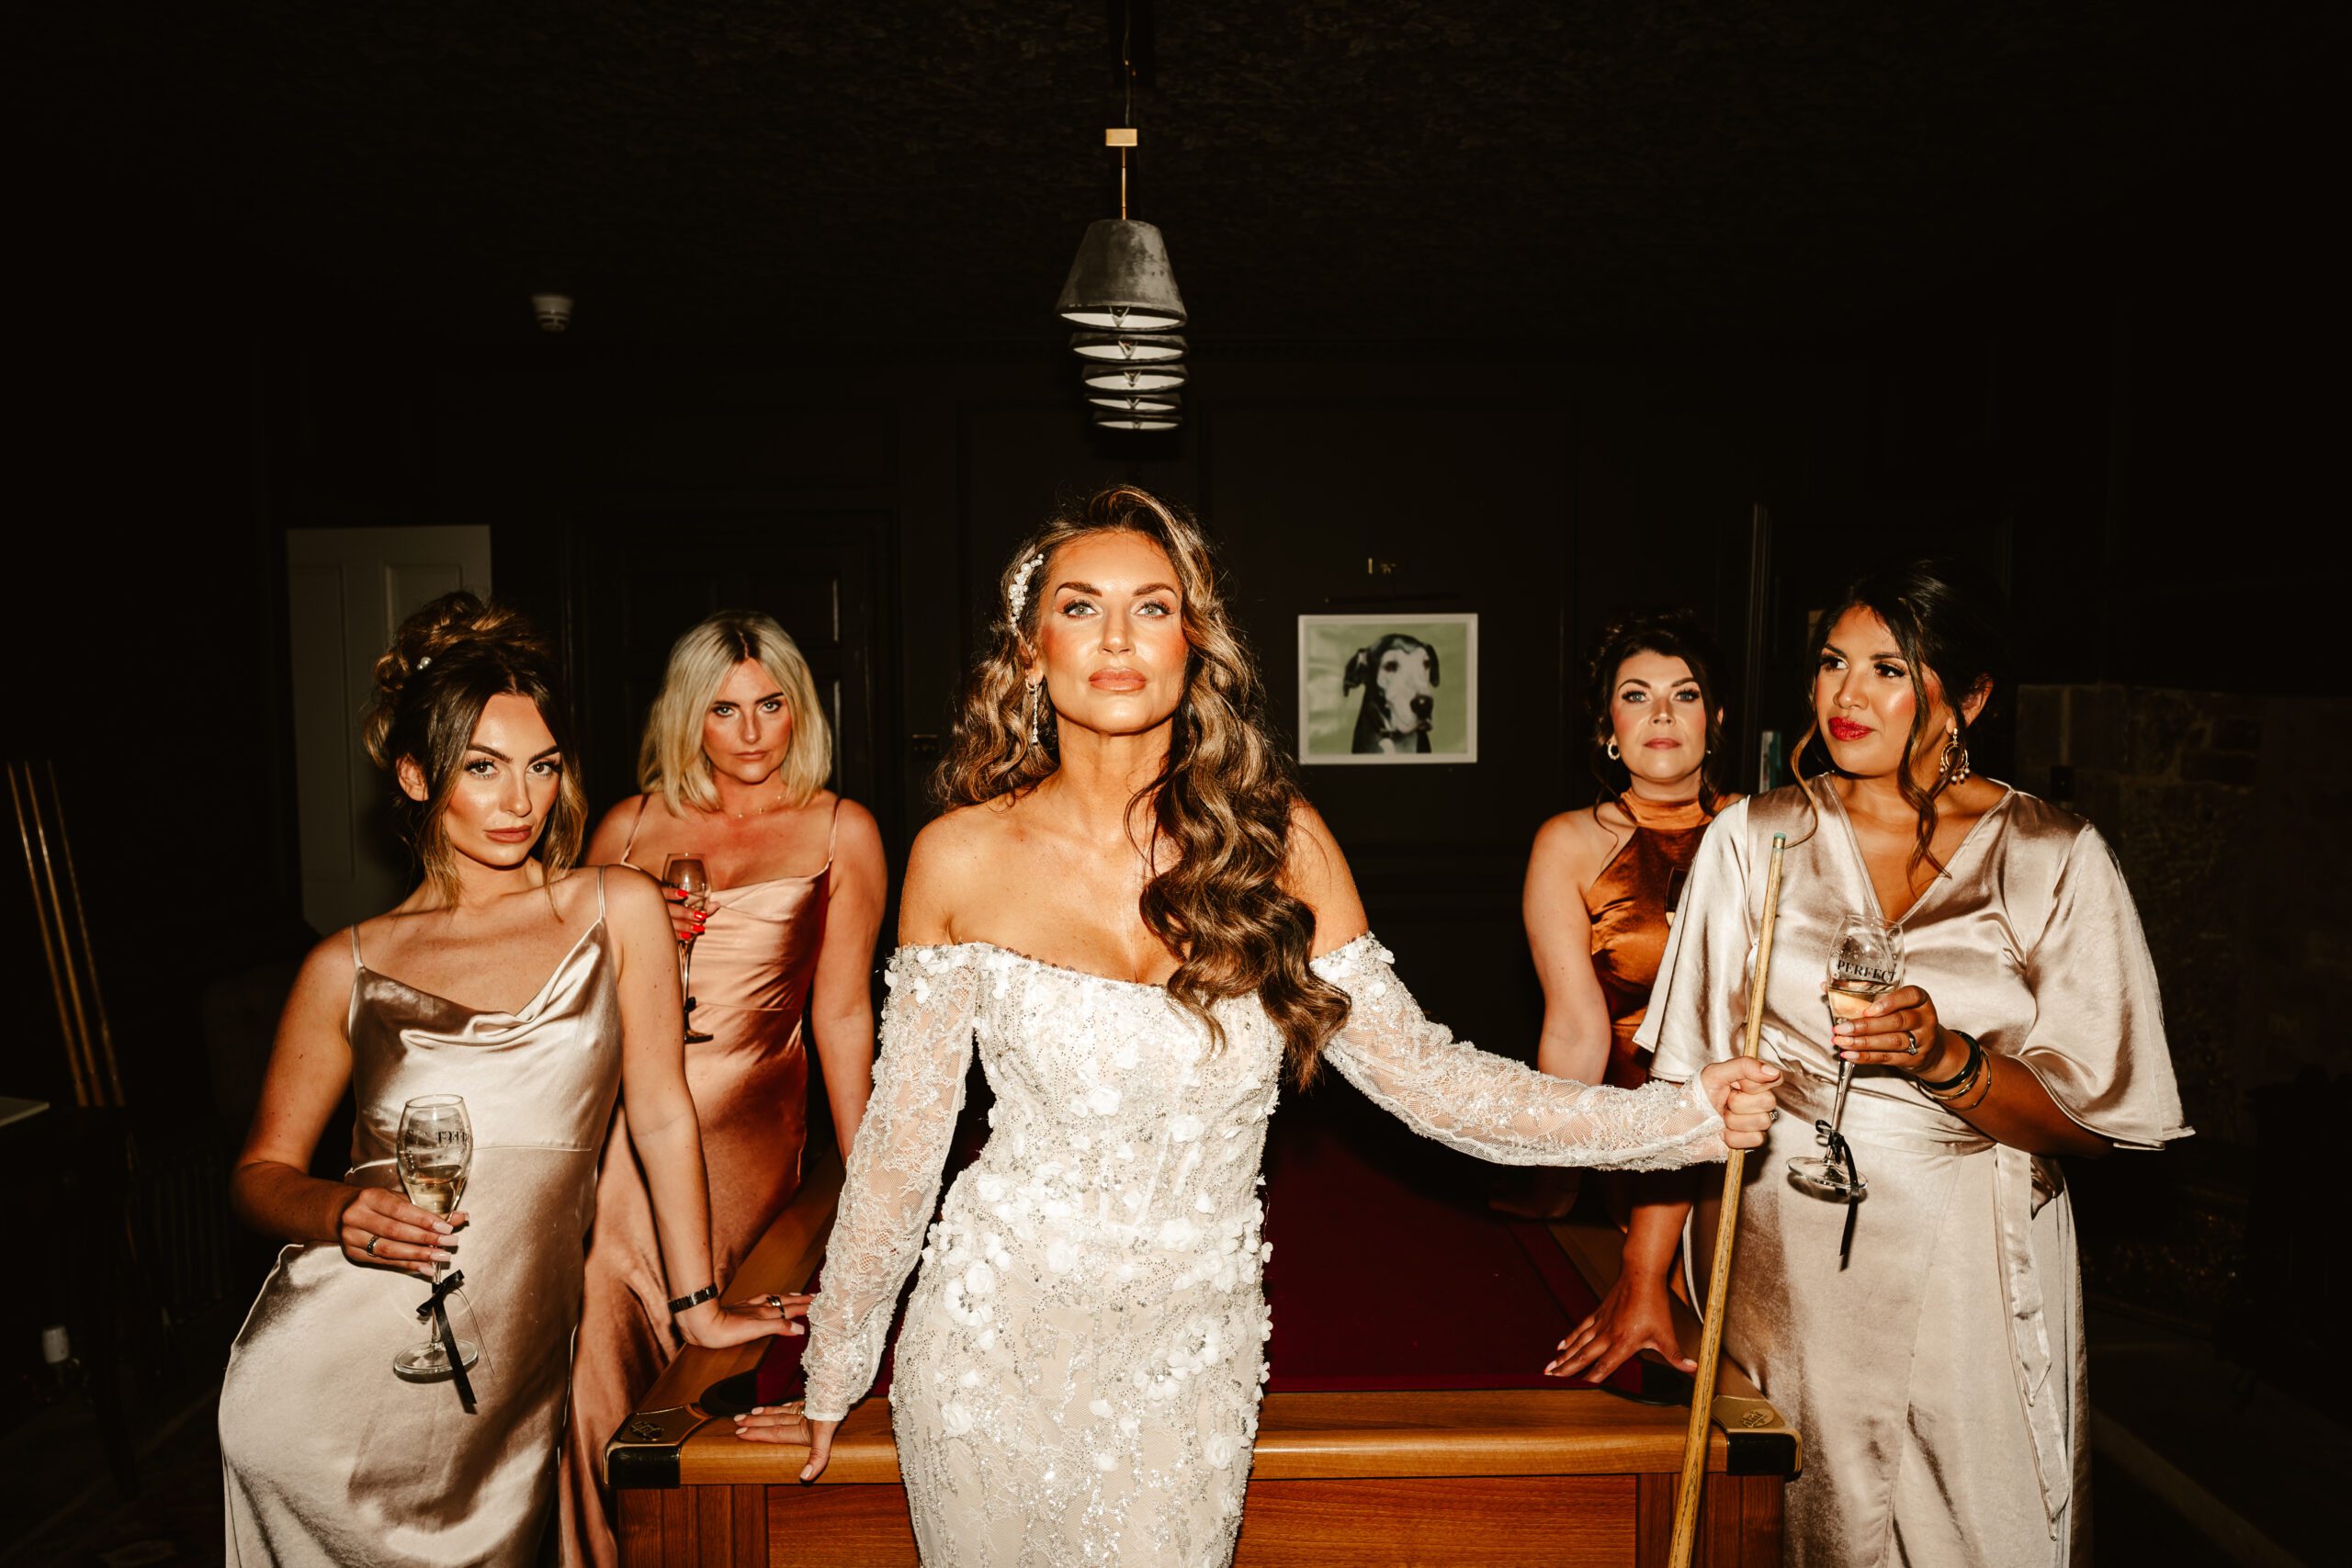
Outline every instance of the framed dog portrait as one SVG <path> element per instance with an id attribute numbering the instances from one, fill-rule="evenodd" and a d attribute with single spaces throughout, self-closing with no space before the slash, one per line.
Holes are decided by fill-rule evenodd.
<path id="1" fill-rule="evenodd" d="M 1430 614 L 1302 615 L 1298 622 L 1300 761 L 1306 764 L 1470 763 L 1477 761 L 1478 617 L 1475 613 Z"/>

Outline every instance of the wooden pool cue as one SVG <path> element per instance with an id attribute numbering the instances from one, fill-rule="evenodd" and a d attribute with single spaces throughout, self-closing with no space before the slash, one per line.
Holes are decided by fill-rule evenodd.
<path id="1" fill-rule="evenodd" d="M 1747 1151 L 1734 1148 L 1727 1153 L 1716 1241 L 1713 1259 L 1675 1510 L 1668 1562 L 1671 1568 L 1689 1568 L 1693 1560 L 1712 1419 L 1712 1406 L 1723 1335 L 1730 1272 Z M 1742 1055 L 1751 1060 L 1757 1057 L 1773 941 L 1785 835 L 1773 836 Z"/>

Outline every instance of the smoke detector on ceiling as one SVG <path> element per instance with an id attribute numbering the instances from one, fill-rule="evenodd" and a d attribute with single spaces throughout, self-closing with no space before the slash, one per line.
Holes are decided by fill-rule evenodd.
<path id="1" fill-rule="evenodd" d="M 548 333 L 564 333 L 570 325 L 574 303 L 570 296 L 559 294 L 536 294 L 531 297 L 536 319 L 540 329 Z"/>

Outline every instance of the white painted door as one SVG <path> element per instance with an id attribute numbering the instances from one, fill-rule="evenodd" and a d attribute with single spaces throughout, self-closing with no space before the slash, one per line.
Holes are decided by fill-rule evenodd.
<path id="1" fill-rule="evenodd" d="M 491 590 L 491 537 L 488 526 L 430 526 L 407 528 L 297 529 L 288 535 L 290 639 L 300 863 L 304 918 L 321 932 L 330 932 L 393 906 L 413 886 L 412 860 L 397 831 L 389 799 L 390 781 L 369 761 L 360 739 L 360 722 L 373 691 L 373 666 L 404 617 L 439 594 L 462 587 L 487 598 Z"/>

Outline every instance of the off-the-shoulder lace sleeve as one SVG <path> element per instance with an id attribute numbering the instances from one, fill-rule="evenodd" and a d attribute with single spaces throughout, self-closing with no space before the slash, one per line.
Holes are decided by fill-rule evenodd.
<path id="1" fill-rule="evenodd" d="M 885 971 L 887 998 L 872 1090 L 853 1149 L 823 1269 L 821 1291 L 808 1311 L 809 1340 L 805 1358 L 808 1418 L 837 1420 L 869 1389 L 878 1366 L 896 1301 L 916 1260 L 938 1199 L 944 1162 L 960 1111 L 971 1053 L 978 984 L 978 964 L 969 948 L 907 947 L 894 953 Z"/>
<path id="2" fill-rule="evenodd" d="M 1346 1025 L 1327 1043 L 1323 1057 L 1377 1104 L 1422 1134 L 1488 1161 L 1509 1164 L 1580 1165 L 1629 1169 L 1668 1168 L 1725 1157 L 1722 1122 L 1695 1085 L 1655 1083 L 1634 1090 L 1587 1085 L 1550 1077 L 1453 1039 L 1449 1030 L 1427 1018 L 1390 966 L 1392 956 L 1368 934 L 1313 962 L 1317 974 L 1348 991 L 1352 1007 Z"/>

